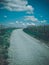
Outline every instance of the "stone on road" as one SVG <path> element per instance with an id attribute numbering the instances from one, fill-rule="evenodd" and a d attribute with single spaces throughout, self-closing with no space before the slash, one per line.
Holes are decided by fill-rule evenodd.
<path id="1" fill-rule="evenodd" d="M 19 30 L 14 30 L 11 35 L 10 40 L 10 46 L 9 51 L 10 59 L 11 61 L 9 65 L 49 65 L 49 49 L 45 44 L 34 38 L 30 36 L 24 32 L 23 31 L 22 29 L 17 29 Z"/>

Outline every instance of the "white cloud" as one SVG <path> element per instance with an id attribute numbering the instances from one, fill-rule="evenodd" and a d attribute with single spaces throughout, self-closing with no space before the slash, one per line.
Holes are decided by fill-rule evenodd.
<path id="1" fill-rule="evenodd" d="M 39 20 L 33 16 L 25 16 L 24 19 L 25 21 L 29 21 L 38 22 Z"/>
<path id="2" fill-rule="evenodd" d="M 35 25 L 35 23 L 31 23 L 27 22 L 26 25 Z"/>
<path id="3" fill-rule="evenodd" d="M 41 23 L 46 23 L 47 21 L 48 20 L 45 20 L 41 21 Z"/>
<path id="4" fill-rule="evenodd" d="M 25 26 L 25 23 L 22 23 L 23 26 Z"/>
<path id="5" fill-rule="evenodd" d="M 43 18 L 43 16 L 39 16 L 42 18 Z"/>
<path id="6" fill-rule="evenodd" d="M 26 24 L 28 25 L 32 25 L 31 24 L 27 22 Z"/>
<path id="7" fill-rule="evenodd" d="M 4 18 L 7 18 L 6 14 L 5 16 L 4 14 Z"/>
<path id="8" fill-rule="evenodd" d="M 11 22 L 8 24 L 12 25 L 16 23 Z"/>
<path id="9" fill-rule="evenodd" d="M 31 25 L 35 25 L 35 23 L 31 23 Z"/>
<path id="10" fill-rule="evenodd" d="M 18 22 L 20 21 L 16 21 L 16 24 L 20 23 Z"/>
<path id="11" fill-rule="evenodd" d="M 34 9 L 31 5 L 29 5 L 27 0 L 3 0 L 5 1 L 1 3 L 5 6 L 1 8 L 5 8 L 11 11 L 26 11 L 28 14 L 33 13 Z"/>

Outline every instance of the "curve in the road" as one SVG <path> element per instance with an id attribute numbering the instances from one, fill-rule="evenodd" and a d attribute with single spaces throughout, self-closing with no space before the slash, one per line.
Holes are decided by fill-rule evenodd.
<path id="1" fill-rule="evenodd" d="M 10 65 L 49 65 L 49 48 L 43 43 L 38 40 L 37 40 L 34 38 L 28 35 L 24 32 L 23 33 L 22 29 L 17 29 L 19 30 L 14 30 L 11 35 L 10 40 L 10 45 L 11 45 L 9 49 L 9 53 L 11 60 L 11 61 Z M 42 43 L 42 44 L 41 45 L 41 43 Z"/>

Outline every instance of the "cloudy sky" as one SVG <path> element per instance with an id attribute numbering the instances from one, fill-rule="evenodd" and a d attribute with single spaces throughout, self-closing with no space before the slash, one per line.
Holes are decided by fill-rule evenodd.
<path id="1" fill-rule="evenodd" d="M 24 25 L 28 24 L 26 25 L 32 25 L 30 24 L 34 25 L 38 24 L 36 25 L 41 24 L 49 24 L 49 0 L 0 0 L 0 24 L 13 25 L 15 25 L 19 23 L 20 24 Z"/>

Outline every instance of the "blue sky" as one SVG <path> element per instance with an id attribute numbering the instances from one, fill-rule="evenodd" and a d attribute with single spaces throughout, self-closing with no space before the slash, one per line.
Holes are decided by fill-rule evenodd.
<path id="1" fill-rule="evenodd" d="M 28 25 L 33 24 L 31 25 L 40 24 L 49 24 L 49 0 L 0 0 L 0 24 L 13 25 L 19 24 L 26 25 L 27 24 Z"/>

